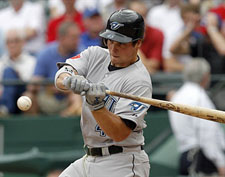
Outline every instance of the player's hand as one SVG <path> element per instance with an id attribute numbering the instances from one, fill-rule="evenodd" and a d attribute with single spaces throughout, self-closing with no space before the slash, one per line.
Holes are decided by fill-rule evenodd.
<path id="1" fill-rule="evenodd" d="M 78 75 L 73 75 L 75 76 L 69 76 L 64 78 L 63 80 L 63 84 L 67 89 L 71 90 L 76 94 L 84 95 L 88 90 L 90 86 L 89 82 L 82 76 Z"/>
<path id="2" fill-rule="evenodd" d="M 98 110 L 104 107 L 104 99 L 106 95 L 106 88 L 104 84 L 102 83 L 98 83 L 100 84 L 90 84 L 90 87 L 86 94 L 86 100 L 87 104 L 89 107 L 91 111 L 96 110 Z"/>

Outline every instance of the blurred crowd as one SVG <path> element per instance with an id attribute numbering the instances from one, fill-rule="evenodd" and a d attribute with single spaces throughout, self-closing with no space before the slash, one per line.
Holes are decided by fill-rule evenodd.
<path id="1" fill-rule="evenodd" d="M 39 114 L 59 114 L 64 117 L 80 115 L 82 102 L 81 97 L 75 94 L 58 92 L 52 84 L 57 69 L 56 62 L 63 62 L 68 58 L 78 55 L 83 50 L 93 45 L 104 46 L 101 39 L 98 35 L 104 28 L 111 13 L 118 9 L 124 8 L 128 8 L 136 11 L 144 17 L 146 26 L 145 36 L 139 54 L 143 62 L 151 75 L 160 72 L 170 73 L 183 71 L 185 65 L 190 61 L 192 57 L 201 57 L 206 59 L 210 64 L 212 74 L 225 74 L 225 68 L 225 1 L 223 0 L 48 0 L 44 1 L 40 0 L 9 0 L 0 2 L 5 4 L 0 10 L 0 80 L 2 83 L 0 86 L 0 115 L 13 114 L 21 114 L 16 105 L 16 101 L 20 95 L 28 95 L 32 100 L 32 107 L 26 114 L 36 115 Z M 6 84 L 3 82 L 11 80 L 19 80 L 27 84 Z"/>

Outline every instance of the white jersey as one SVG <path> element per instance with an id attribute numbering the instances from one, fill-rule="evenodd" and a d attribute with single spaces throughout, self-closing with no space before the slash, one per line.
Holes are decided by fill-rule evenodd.
<path id="1" fill-rule="evenodd" d="M 151 98 L 152 96 L 152 87 L 150 75 L 143 64 L 140 60 L 129 66 L 124 68 L 111 71 L 109 71 L 108 67 L 110 63 L 110 58 L 109 51 L 100 47 L 94 46 L 96 47 L 90 47 L 79 55 L 66 60 L 66 62 L 76 69 L 79 75 L 83 76 L 89 81 L 93 83 L 98 83 L 102 82 L 109 90 L 124 93 Z M 85 101 L 84 100 L 82 113 L 81 118 L 81 127 L 85 145 L 89 147 L 104 147 L 113 145 L 126 146 L 135 146 L 144 144 L 143 128 L 147 127 L 144 120 L 144 117 L 150 105 L 148 105 L 128 99 L 121 98 L 108 96 L 104 99 L 106 100 L 105 106 L 107 109 L 123 119 L 127 119 L 134 122 L 137 125 L 128 138 L 120 142 L 115 142 L 103 132 L 96 122 L 94 118 Z"/>

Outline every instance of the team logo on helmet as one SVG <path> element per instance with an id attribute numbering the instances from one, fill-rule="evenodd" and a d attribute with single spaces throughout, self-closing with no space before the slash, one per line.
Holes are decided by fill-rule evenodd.
<path id="1" fill-rule="evenodd" d="M 113 22 L 111 23 L 110 24 L 112 30 L 116 30 L 119 29 L 119 28 L 124 26 L 125 25 L 117 22 Z"/>

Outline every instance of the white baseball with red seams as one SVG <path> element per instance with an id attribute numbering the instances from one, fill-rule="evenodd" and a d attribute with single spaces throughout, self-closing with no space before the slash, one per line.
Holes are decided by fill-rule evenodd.
<path id="1" fill-rule="evenodd" d="M 20 110 L 25 111 L 29 110 L 32 105 L 32 102 L 30 98 L 26 96 L 21 96 L 17 101 L 17 105 Z"/>

